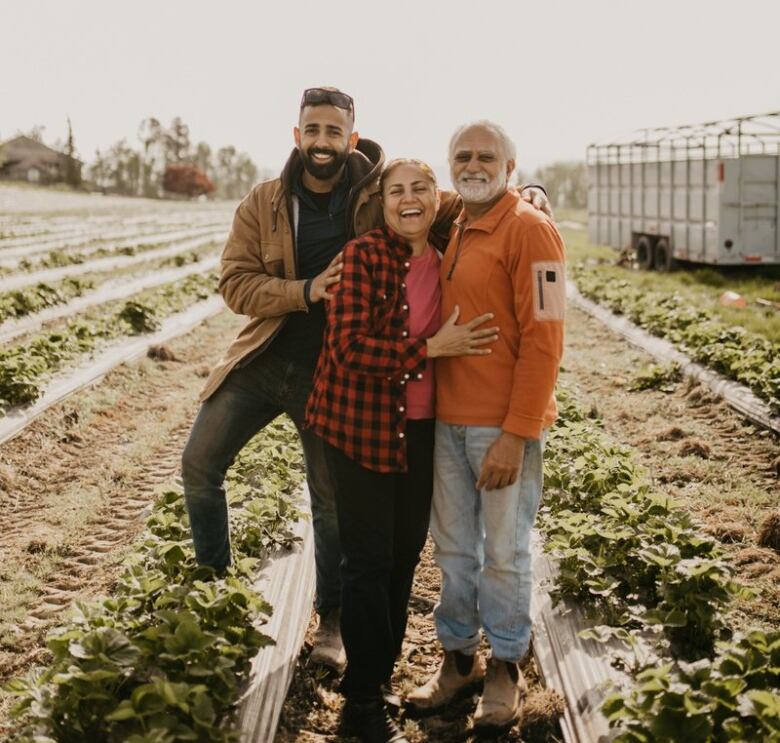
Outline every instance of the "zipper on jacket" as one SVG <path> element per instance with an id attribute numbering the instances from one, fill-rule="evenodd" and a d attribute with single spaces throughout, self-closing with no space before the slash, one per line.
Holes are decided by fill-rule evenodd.
<path id="1" fill-rule="evenodd" d="M 459 223 L 455 223 L 458 233 L 458 239 L 452 265 L 451 266 L 446 278 L 449 282 L 451 280 L 460 255 L 462 242 L 465 231 L 463 225 Z"/>

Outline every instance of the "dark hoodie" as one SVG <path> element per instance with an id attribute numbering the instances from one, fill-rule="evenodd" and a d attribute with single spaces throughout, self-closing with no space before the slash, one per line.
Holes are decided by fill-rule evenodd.
<path id="1" fill-rule="evenodd" d="M 363 186 L 379 176 L 384 160 L 381 148 L 369 140 L 360 140 L 355 151 L 348 158 L 343 177 L 331 192 L 327 209 L 323 210 L 318 199 L 313 198 L 302 184 L 303 166 L 297 149 L 293 151 L 282 173 L 281 178 L 290 215 L 290 224 L 294 224 L 292 200 L 296 196 L 298 203 L 298 220 L 295 238 L 296 276 L 300 279 L 308 279 L 306 299 L 311 281 L 328 266 L 333 258 L 354 235 L 352 227 L 355 196 Z M 313 370 L 320 352 L 325 324 L 325 309 L 322 301 L 310 305 L 308 312 L 291 312 L 286 323 L 268 349 L 278 356 L 298 363 Z"/>

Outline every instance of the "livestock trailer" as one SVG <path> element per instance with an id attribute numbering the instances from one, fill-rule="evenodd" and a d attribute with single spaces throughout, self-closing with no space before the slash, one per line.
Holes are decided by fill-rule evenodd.
<path id="1" fill-rule="evenodd" d="M 634 248 L 640 267 L 668 271 L 679 261 L 713 265 L 767 265 L 780 263 L 780 111 L 697 125 L 644 129 L 638 136 L 606 144 L 592 144 L 587 149 L 589 240 L 619 249 Z"/>

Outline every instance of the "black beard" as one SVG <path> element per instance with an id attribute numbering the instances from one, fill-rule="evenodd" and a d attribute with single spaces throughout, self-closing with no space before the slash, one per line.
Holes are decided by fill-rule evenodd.
<path id="1" fill-rule="evenodd" d="M 349 153 L 347 150 L 340 152 L 334 150 L 318 148 L 312 148 L 308 151 L 300 150 L 300 153 L 304 168 L 311 176 L 319 180 L 328 180 L 337 174 L 347 160 Z M 333 162 L 328 163 L 318 163 L 313 158 L 314 153 L 325 154 L 330 154 L 334 156 Z"/>

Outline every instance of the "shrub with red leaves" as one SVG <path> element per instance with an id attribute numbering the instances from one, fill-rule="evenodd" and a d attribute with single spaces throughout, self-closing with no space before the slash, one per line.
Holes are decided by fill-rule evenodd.
<path id="1" fill-rule="evenodd" d="M 211 193 L 215 190 L 215 186 L 201 169 L 193 164 L 183 163 L 181 164 L 168 164 L 163 175 L 163 188 L 166 192 L 193 197 Z"/>

